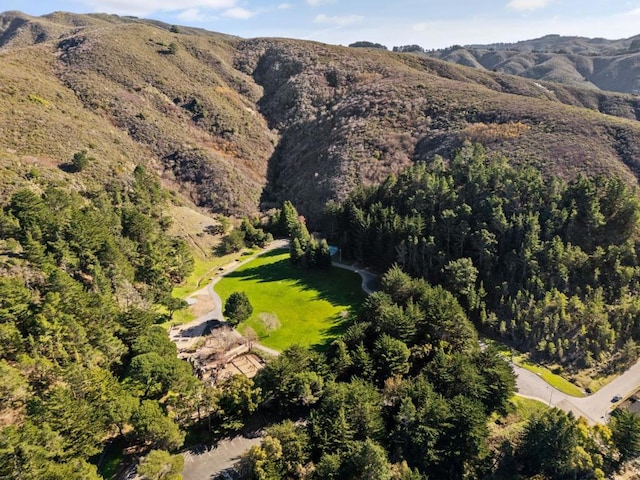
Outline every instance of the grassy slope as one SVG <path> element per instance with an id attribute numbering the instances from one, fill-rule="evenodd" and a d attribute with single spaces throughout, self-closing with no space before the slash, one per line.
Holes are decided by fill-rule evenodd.
<path id="1" fill-rule="evenodd" d="M 306 271 L 293 267 L 289 261 L 287 252 L 276 250 L 262 256 L 224 277 L 215 287 L 224 302 L 233 291 L 244 291 L 248 296 L 254 310 L 252 317 L 239 326 L 241 331 L 249 325 L 259 334 L 261 343 L 269 347 L 281 350 L 292 344 L 313 345 L 324 343 L 342 331 L 341 324 L 343 313 L 357 307 L 364 299 L 360 277 L 355 273 L 340 269 L 332 269 L 328 272 L 318 271 Z M 260 313 L 275 313 L 281 325 L 280 329 L 268 334 L 260 320 Z"/>
<path id="2" fill-rule="evenodd" d="M 555 388 L 566 394 L 578 397 L 586 396 L 583 390 L 567 379 L 544 366 L 530 361 L 528 354 L 523 354 L 519 352 L 515 353 L 511 348 L 499 342 L 483 337 L 482 341 L 493 346 L 498 349 L 505 358 L 510 359 L 518 366 L 537 374 L 548 383 Z"/>
<path id="3" fill-rule="evenodd" d="M 5 170 L 0 189 L 11 190 L 10 183 L 24 177 L 27 164 L 38 162 L 47 175 L 102 184 L 141 162 L 155 168 L 168 186 L 198 204 L 229 213 L 252 213 L 262 199 L 266 207 L 289 197 L 303 214 L 317 218 L 327 199 L 342 198 L 357 185 L 378 182 L 391 173 L 418 160 L 429 161 L 436 153 L 448 155 L 466 139 L 484 142 L 490 152 L 505 153 L 516 163 L 532 163 L 546 172 L 570 177 L 582 172 L 615 174 L 634 184 L 640 168 L 640 126 L 637 121 L 640 104 L 634 97 L 574 88 L 472 69 L 421 56 L 331 46 L 294 40 L 259 39 L 247 40 L 184 27 L 177 34 L 161 23 L 102 15 L 57 14 L 42 18 L 25 17 L 0 52 L 0 109 L 10 113 L 0 120 L 0 160 Z M 70 176 L 57 168 L 82 148 L 97 159 L 86 174 Z M 44 33 L 45 42 L 32 45 L 39 33 Z M 170 44 L 176 44 L 175 53 L 169 53 Z"/>

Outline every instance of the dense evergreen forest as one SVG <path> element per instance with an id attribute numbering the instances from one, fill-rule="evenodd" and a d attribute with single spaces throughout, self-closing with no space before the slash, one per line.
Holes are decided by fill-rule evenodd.
<path id="1" fill-rule="evenodd" d="M 640 454 L 640 416 L 620 411 L 609 424 L 591 427 L 558 409 L 544 409 L 508 438 L 491 445 L 490 424 L 499 424 L 512 407 L 510 400 L 514 392 L 515 380 L 511 368 L 498 352 L 490 348 L 480 350 L 475 330 L 457 299 L 443 287 L 430 285 L 423 279 L 413 279 L 395 266 L 383 276 L 380 291 L 368 297 L 359 315 L 341 338 L 333 343 L 326 355 L 293 346 L 269 363 L 254 380 L 264 397 L 263 409 L 289 414 L 289 419 L 268 428 L 263 442 L 245 454 L 241 463 L 242 478 L 254 480 L 303 479 L 419 480 L 424 479 L 603 479 L 626 461 Z"/>
<path id="2" fill-rule="evenodd" d="M 77 193 L 67 188 L 33 183 L 43 188 L 18 190 L 0 211 L 0 234 L 3 248 L 0 282 L 0 426 L 0 479 L 97 479 L 96 459 L 107 441 L 123 435 L 127 444 L 162 450 L 174 449 L 182 445 L 184 435 L 178 425 L 191 417 L 192 408 L 189 398 L 201 388 L 188 363 L 178 359 L 175 345 L 170 342 L 165 329 L 153 325 L 163 317 L 152 310 L 151 305 L 172 302 L 171 289 L 191 271 L 194 261 L 185 243 L 166 236 L 167 221 L 161 213 L 167 197 L 154 178 L 139 166 L 128 183 L 113 183 L 105 191 Z"/>
<path id="3" fill-rule="evenodd" d="M 446 167 L 442 161 L 418 165 L 374 188 L 357 192 L 343 205 L 330 207 L 330 221 L 346 255 L 386 270 L 377 293 L 372 294 L 346 326 L 344 334 L 321 351 L 293 346 L 269 361 L 253 380 L 237 375 L 215 386 L 200 383 L 159 324 L 166 318 L 157 307 L 175 308 L 171 291 L 194 267 L 187 245 L 167 235 L 169 221 L 162 212 L 169 199 L 154 177 L 139 166 L 128 180 L 111 183 L 104 191 L 80 193 L 33 179 L 33 188 L 16 191 L 0 209 L 1 265 L 0 308 L 0 478 L 30 480 L 97 479 L 101 453 L 110 442 L 140 459 L 137 472 L 145 479 L 179 479 L 183 457 L 177 454 L 190 431 L 194 439 L 207 441 L 237 432 L 257 411 L 275 420 L 260 443 L 244 455 L 239 468 L 245 479 L 345 479 L 416 480 L 431 478 L 468 479 L 601 479 L 640 453 L 640 417 L 621 411 L 606 425 L 591 426 L 557 409 L 542 410 L 508 438 L 493 438 L 490 426 L 500 424 L 512 410 L 515 381 L 511 367 L 495 349 L 479 347 L 476 325 L 571 365 L 611 358 L 619 347 L 635 360 L 635 337 L 636 227 L 639 205 L 634 193 L 617 180 L 580 178 L 570 184 L 513 169 L 503 160 L 486 158 L 481 148 L 468 146 Z M 292 260 L 302 268 L 323 267 L 329 245 L 313 240 L 290 202 L 274 217 L 273 230 L 293 237 Z M 261 243 L 269 237 L 245 221 L 239 229 L 243 242 Z M 584 352 L 574 351 L 576 338 Z"/>
<path id="4" fill-rule="evenodd" d="M 481 331 L 498 336 L 519 349 L 534 352 L 538 357 L 572 368 L 587 368 L 597 365 L 604 370 L 631 364 L 638 357 L 637 343 L 640 339 L 640 302 L 637 295 L 640 284 L 639 233 L 640 204 L 636 192 L 617 178 L 580 176 L 568 183 L 554 177 L 545 178 L 534 168 L 513 168 L 503 157 L 487 156 L 482 146 L 466 144 L 448 166 L 440 157 L 429 163 L 421 163 L 389 178 L 378 187 L 358 189 L 343 205 L 329 205 L 329 230 L 345 256 L 384 271 L 395 263 L 410 274 L 451 291 Z"/>

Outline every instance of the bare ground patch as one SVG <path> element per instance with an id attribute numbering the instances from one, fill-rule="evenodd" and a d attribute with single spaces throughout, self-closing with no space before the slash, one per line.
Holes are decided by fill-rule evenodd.
<path id="1" fill-rule="evenodd" d="M 198 376 L 201 380 L 216 384 L 236 374 L 244 375 L 252 379 L 264 365 L 264 361 L 256 355 L 250 352 L 251 343 L 232 329 L 227 324 L 215 328 L 204 338 L 201 346 L 194 352 L 181 352 L 180 356 L 192 362 Z"/>
<path id="2" fill-rule="evenodd" d="M 194 304 L 189 306 L 188 310 L 190 314 L 197 318 L 210 312 L 215 308 L 215 303 L 213 299 L 207 294 L 200 295 L 196 295 L 192 297 L 197 301 Z"/>

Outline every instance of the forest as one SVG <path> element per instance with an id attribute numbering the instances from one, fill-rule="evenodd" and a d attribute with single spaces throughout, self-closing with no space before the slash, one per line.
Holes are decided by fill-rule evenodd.
<path id="1" fill-rule="evenodd" d="M 506 439 L 491 432 L 514 413 L 515 378 L 510 365 L 495 348 L 481 348 L 477 329 L 575 368 L 590 361 L 618 362 L 622 353 L 635 360 L 636 233 L 639 204 L 634 192 L 615 179 L 581 177 L 568 184 L 509 166 L 505 159 L 488 158 L 481 147 L 468 145 L 448 166 L 440 159 L 408 169 L 375 188 L 357 190 L 343 205 L 328 206 L 327 232 L 336 238 L 345 256 L 384 271 L 379 288 L 346 322 L 344 333 L 329 345 L 309 349 L 294 345 L 272 358 L 253 380 L 238 375 L 215 385 L 201 383 L 161 326 L 176 304 L 171 292 L 189 273 L 195 264 L 186 244 L 166 234 L 171 220 L 162 211 L 172 199 L 152 174 L 138 166 L 127 181 L 117 180 L 98 191 L 75 191 L 41 180 L 12 194 L 0 209 L 0 236 L 3 248 L 0 285 L 0 426 L 0 478 L 29 480 L 100 479 L 114 474 L 102 464 L 107 451 L 121 450 L 145 480 L 181 479 L 181 448 L 235 434 L 257 416 L 270 419 L 262 442 L 242 456 L 239 468 L 244 479 L 453 479 L 604 478 L 640 454 L 640 417 L 619 411 L 607 425 L 592 426 L 557 409 L 541 409 Z M 327 242 L 313 239 L 291 202 L 286 202 L 265 229 L 292 237 L 292 262 L 302 269 L 327 266 Z M 238 228 L 244 242 L 264 242 L 269 235 L 245 221 Z"/>
<path id="2" fill-rule="evenodd" d="M 152 305 L 175 303 L 170 291 L 193 269 L 193 259 L 185 243 L 166 235 L 167 219 L 161 215 L 168 195 L 145 169 L 138 166 L 128 182 L 115 182 L 98 192 L 78 192 L 42 181 L 39 189 L 18 189 L 0 211 L 0 236 L 3 248 L 0 282 L 0 414 L 2 429 L 0 435 L 0 478 L 33 479 L 101 479 L 96 467 L 101 452 L 110 441 L 124 440 L 123 446 L 138 445 L 161 452 L 181 447 L 185 436 L 180 427 L 191 417 L 192 407 L 189 398 L 201 389 L 188 363 L 178 359 L 175 345 L 170 342 L 165 329 L 154 325 L 165 318 Z"/>
<path id="3" fill-rule="evenodd" d="M 454 294 L 479 330 L 524 351 L 532 352 L 537 359 L 575 370 L 597 366 L 603 372 L 611 372 L 629 365 L 637 360 L 640 335 L 638 290 L 640 285 L 639 232 L 640 205 L 636 191 L 617 178 L 604 176 L 579 176 L 568 183 L 556 177 L 544 177 L 537 169 L 511 166 L 504 157 L 486 154 L 481 145 L 466 144 L 448 165 L 438 156 L 431 162 L 420 163 L 386 179 L 380 186 L 359 189 L 343 204 L 328 205 L 327 230 L 345 256 L 383 271 L 395 264 L 411 275 L 441 286 Z"/>
<path id="4" fill-rule="evenodd" d="M 514 436 L 496 443 L 489 427 L 501 423 L 513 407 L 515 380 L 510 364 L 493 348 L 480 349 L 475 329 L 457 299 L 444 288 L 413 278 L 395 266 L 382 277 L 380 291 L 370 296 L 342 338 L 335 341 L 325 355 L 293 346 L 269 363 L 254 380 L 263 398 L 262 411 L 285 413 L 287 418 L 268 427 L 262 445 L 253 447 L 243 456 L 240 467 L 242 478 L 254 480 L 297 479 L 367 479 L 390 480 L 459 479 L 603 479 L 640 453 L 640 417 L 622 410 L 606 425 L 589 426 L 586 421 L 552 407 L 532 416 Z"/>

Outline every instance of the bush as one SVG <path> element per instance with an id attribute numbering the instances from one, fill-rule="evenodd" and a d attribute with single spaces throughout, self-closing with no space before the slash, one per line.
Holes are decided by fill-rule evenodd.
<path id="1" fill-rule="evenodd" d="M 75 171 L 79 172 L 85 169 L 93 158 L 89 157 L 86 150 L 81 150 L 83 151 L 76 152 L 73 157 L 72 161 L 72 165 Z"/>

